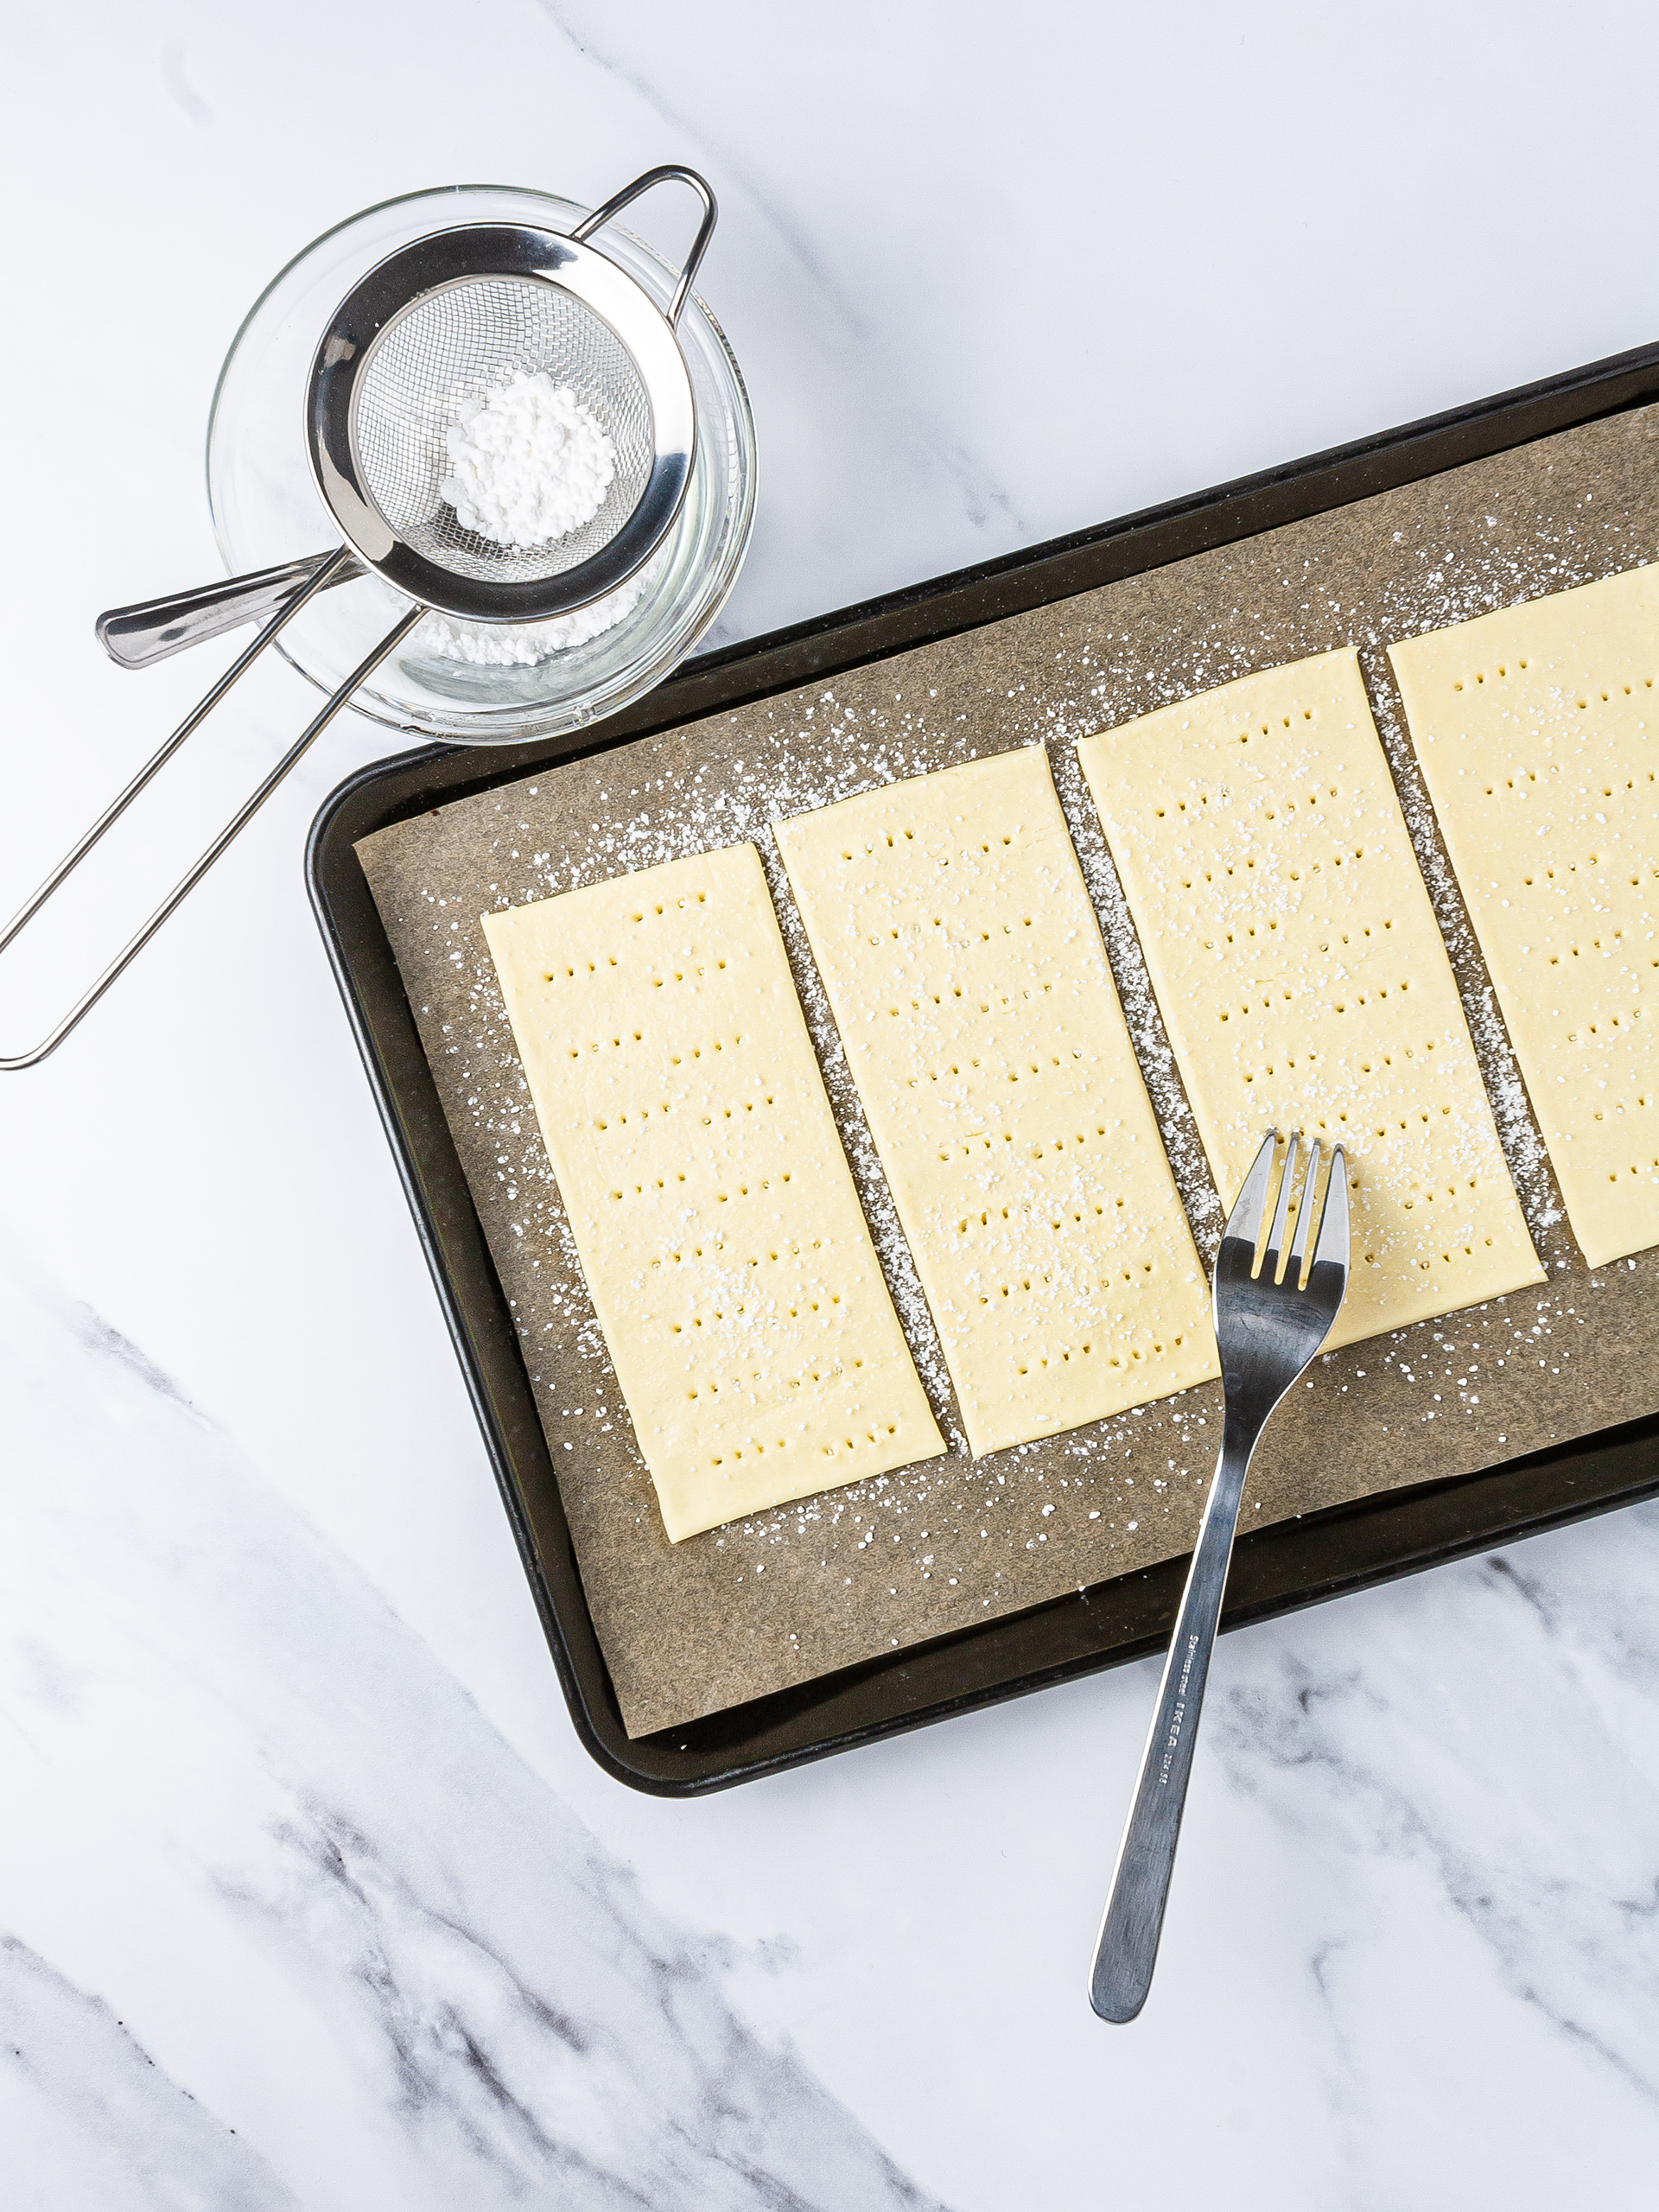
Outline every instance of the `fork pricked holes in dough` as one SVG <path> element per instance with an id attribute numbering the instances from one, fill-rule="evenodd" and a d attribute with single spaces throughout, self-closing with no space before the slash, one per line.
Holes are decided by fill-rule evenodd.
<path id="1" fill-rule="evenodd" d="M 756 849 L 747 843 L 481 917 L 536 1109 L 601 1325 L 671 1538 L 678 1540 L 741 1516 L 937 1454 L 944 1448 L 882 1277 L 810 1042 Z"/>
<path id="2" fill-rule="evenodd" d="M 1513 1190 L 1450 968 L 1351 652 L 1343 650 L 1254 676 L 1084 741 L 1077 749 L 1134 918 L 1163 1017 L 1219 1192 L 1230 1202 L 1268 1127 L 1343 1146 L 1350 1166 L 1353 1268 L 1332 1345 L 1461 1307 L 1543 1279 Z"/>
<path id="3" fill-rule="evenodd" d="M 1592 1266 L 1659 1243 L 1659 568 L 1648 566 L 1390 646 L 1411 735 L 1578 1240 Z"/>
<path id="4" fill-rule="evenodd" d="M 971 1449 L 979 1454 L 1044 1436 L 1179 1390 L 1216 1372 L 1206 1287 L 1120 1008 L 1095 918 L 1041 747 L 1024 748 L 876 790 L 777 825 L 778 842 L 952 1375 Z"/>

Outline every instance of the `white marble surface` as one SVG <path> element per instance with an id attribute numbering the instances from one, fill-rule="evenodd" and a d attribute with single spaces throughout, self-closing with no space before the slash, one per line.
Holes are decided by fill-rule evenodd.
<path id="1" fill-rule="evenodd" d="M 1636 1510 L 1228 1640 L 1220 1656 L 1159 1980 L 1136 2028 L 1108 2031 L 1085 2009 L 1082 1974 L 1152 1688 L 1141 1667 L 698 1804 L 662 1804 L 607 1782 L 572 1737 L 302 893 L 298 857 L 315 805 L 382 738 L 341 724 L 93 1020 L 46 1067 L 0 1086 L 0 2201 L 8 2208 L 832 2207 L 1228 2203 L 1285 2211 L 1652 2202 L 1659 2129 L 1659 1510 Z M 1651 338 L 1651 10 L 1413 4 L 1384 11 L 1033 7 L 290 0 L 283 8 L 10 2 L 0 17 L 8 186 L 3 883 L 31 882 L 199 684 L 204 658 L 125 677 L 96 654 L 93 610 L 213 572 L 199 452 L 213 374 L 242 312 L 288 254 L 369 200 L 454 178 L 547 184 L 589 199 L 664 156 L 706 167 L 724 203 L 705 286 L 749 374 L 763 449 L 761 520 L 723 634 L 734 637 Z M 57 946 L 8 967 L 4 1037 L 22 1039 L 293 723 L 302 689 L 270 667 L 75 900 Z"/>

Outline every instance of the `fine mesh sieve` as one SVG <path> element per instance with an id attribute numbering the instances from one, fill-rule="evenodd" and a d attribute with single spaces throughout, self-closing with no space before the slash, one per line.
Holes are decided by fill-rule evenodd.
<path id="1" fill-rule="evenodd" d="M 339 307 L 316 351 L 308 397 L 307 439 L 317 487 L 354 554 L 410 600 L 464 620 L 523 624 L 570 612 L 616 588 L 647 560 L 678 513 L 689 482 L 695 442 L 695 410 L 689 373 L 673 328 L 713 221 L 712 195 L 691 172 L 667 169 L 648 173 L 568 236 L 518 225 L 477 226 L 429 234 L 377 264 Z M 505 388 L 516 372 L 544 372 L 588 409 L 616 448 L 615 473 L 598 513 L 567 536 L 532 548 L 499 545 L 465 527 L 440 488 L 451 470 L 445 435 L 471 407 Z M 666 317 L 634 278 L 585 240 L 648 184 L 671 175 L 692 182 L 704 198 L 705 217 Z"/>
<path id="2" fill-rule="evenodd" d="M 654 453 L 651 399 L 634 361 L 613 331 L 579 300 L 553 283 L 493 276 L 452 282 L 420 299 L 393 318 L 371 346 L 357 383 L 351 433 L 364 488 L 389 526 L 406 545 L 452 574 L 479 580 L 537 582 L 563 574 L 604 548 L 636 510 L 649 482 Z M 608 436 L 615 449 L 615 474 L 598 512 L 588 523 L 556 539 L 532 548 L 500 545 L 464 527 L 439 487 L 452 471 L 445 435 L 469 408 L 505 387 L 514 375 L 541 372 L 569 390 Z"/>
<path id="3" fill-rule="evenodd" d="M 531 623 L 550 619 L 601 598 L 645 564 L 681 512 L 694 461 L 696 417 L 690 378 L 674 330 L 717 218 L 713 192 L 696 173 L 671 164 L 646 172 L 565 235 L 522 224 L 474 226 L 428 234 L 372 268 L 338 308 L 318 346 L 306 392 L 306 444 L 317 489 L 346 542 L 313 558 L 99 618 L 99 635 L 133 667 L 257 615 L 270 619 L 0 933 L 3 954 L 270 642 L 316 594 L 372 569 L 412 604 L 350 674 L 171 893 L 55 1027 L 30 1051 L 0 1058 L 0 1072 L 39 1063 L 72 1032 L 222 854 L 356 690 L 413 631 L 429 608 L 474 622 Z M 537 549 L 499 546 L 464 527 L 438 487 L 449 469 L 445 433 L 468 410 L 523 372 L 545 372 L 589 410 L 616 448 L 615 472 L 598 512 L 577 530 Z M 673 179 L 692 186 L 705 212 L 665 315 L 639 282 L 585 241 L 652 184 Z"/>

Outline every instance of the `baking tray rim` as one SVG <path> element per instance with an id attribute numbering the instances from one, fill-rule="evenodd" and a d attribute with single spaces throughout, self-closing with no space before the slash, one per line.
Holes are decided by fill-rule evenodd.
<path id="1" fill-rule="evenodd" d="M 627 1737 L 588 1606 L 527 1370 L 391 952 L 353 846 L 373 830 L 544 767 L 693 721 L 1321 512 L 1659 397 L 1659 342 L 702 655 L 626 712 L 576 736 L 515 746 L 426 745 L 359 769 L 324 800 L 307 840 L 307 887 L 435 1285 L 577 1734 L 592 1758 L 619 1782 L 658 1796 L 698 1796 L 1150 1654 L 1166 1642 L 1186 1566 L 1185 1554 L 647 1737 Z M 1224 1630 L 1263 1620 L 1659 1493 L 1659 1414 L 1485 1469 L 1384 1492 L 1241 1535 L 1230 1579 Z"/>

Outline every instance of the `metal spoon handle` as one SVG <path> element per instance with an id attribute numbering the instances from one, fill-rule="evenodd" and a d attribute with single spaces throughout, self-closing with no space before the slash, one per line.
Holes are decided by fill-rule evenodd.
<path id="1" fill-rule="evenodd" d="M 1122 2024 L 1137 2017 L 1149 1989 L 1160 1936 L 1210 1661 L 1217 1631 L 1249 1463 L 1264 1420 L 1242 1421 L 1229 1412 L 1221 1452 L 1179 1611 L 1135 1796 L 1125 1827 L 1091 1970 L 1090 1993 L 1093 2009 L 1101 2018 Z"/>
<path id="2" fill-rule="evenodd" d="M 335 556 L 337 550 L 219 582 L 213 584 L 107 611 L 96 618 L 95 632 L 109 656 L 121 666 L 134 669 L 146 666 L 204 640 L 246 624 L 268 620 Z M 322 589 L 354 579 L 365 572 L 353 555 L 325 580 Z"/>

